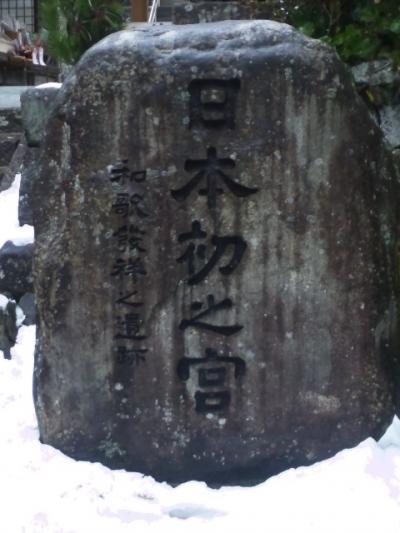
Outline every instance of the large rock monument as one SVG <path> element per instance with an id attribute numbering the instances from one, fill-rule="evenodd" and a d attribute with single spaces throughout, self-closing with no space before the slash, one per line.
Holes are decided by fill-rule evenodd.
<path id="1" fill-rule="evenodd" d="M 36 239 L 34 274 L 40 321 L 36 354 L 34 391 L 41 439 L 72 456 L 145 473 L 173 483 L 193 478 L 216 482 L 254 481 L 282 469 L 324 458 L 369 436 L 380 436 L 395 413 L 398 344 L 395 274 L 398 186 L 378 128 L 373 124 L 333 49 L 307 38 L 286 25 L 267 21 L 225 21 L 198 25 L 140 27 L 108 36 L 86 54 L 60 90 L 41 148 L 40 173 L 32 188 Z"/>

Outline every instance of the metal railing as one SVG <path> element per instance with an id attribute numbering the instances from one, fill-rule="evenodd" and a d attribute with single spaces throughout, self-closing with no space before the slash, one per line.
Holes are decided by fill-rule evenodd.
<path id="1" fill-rule="evenodd" d="M 153 0 L 150 11 L 148 19 L 148 23 L 150 24 L 154 24 L 157 20 L 157 12 L 158 8 L 160 5 L 160 0 Z"/>

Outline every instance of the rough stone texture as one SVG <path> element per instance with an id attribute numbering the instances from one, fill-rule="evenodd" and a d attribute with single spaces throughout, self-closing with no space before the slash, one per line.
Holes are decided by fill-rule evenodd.
<path id="1" fill-rule="evenodd" d="M 14 245 L 11 241 L 7 241 L 0 250 L 0 293 L 4 293 L 17 299 L 27 292 L 32 292 L 33 288 L 32 273 L 32 266 L 33 244 L 29 244 L 21 246 Z"/>
<path id="2" fill-rule="evenodd" d="M 37 88 L 30 88 L 21 95 L 22 121 L 28 146 L 31 147 L 38 147 L 40 144 L 49 117 L 54 106 L 59 87 L 55 84 L 47 87 Z"/>
<path id="3" fill-rule="evenodd" d="M 172 482 L 193 479 L 228 482 L 259 479 L 287 467 L 322 459 L 369 436 L 379 437 L 395 413 L 396 375 L 400 373 L 394 269 L 399 193 L 391 162 L 383 148 L 382 134 L 370 118 L 334 52 L 318 41 L 310 40 L 285 25 L 266 21 L 236 22 L 143 28 L 110 36 L 86 54 L 62 88 L 43 141 L 40 174 L 34 183 L 33 199 L 36 239 L 34 271 L 39 320 L 34 392 L 41 439 L 75 457 L 140 471 Z"/>
<path id="4" fill-rule="evenodd" d="M 175 24 L 207 23 L 228 20 L 263 19 L 269 19 L 281 22 L 286 22 L 288 12 L 284 9 L 280 0 L 271 0 L 261 3 L 255 1 L 251 2 L 243 0 L 231 2 L 227 1 L 192 0 L 192 2 L 186 2 L 176 3 L 172 10 L 172 19 Z"/>
<path id="5" fill-rule="evenodd" d="M 16 305 L 14 301 L 9 301 L 5 308 L 0 307 L 0 350 L 3 351 L 3 357 L 6 359 L 11 359 L 11 355 L 10 350 L 15 344 L 18 330 L 16 322 L 17 322 L 16 311 Z"/>

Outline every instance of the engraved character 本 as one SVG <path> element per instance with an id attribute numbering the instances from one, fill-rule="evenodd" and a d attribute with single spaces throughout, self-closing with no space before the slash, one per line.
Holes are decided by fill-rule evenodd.
<path id="1" fill-rule="evenodd" d="M 215 208 L 218 195 L 224 194 L 224 190 L 218 185 L 221 181 L 231 193 L 238 197 L 246 197 L 257 192 L 258 188 L 250 188 L 239 183 L 227 174 L 229 170 L 235 168 L 235 161 L 230 158 L 218 158 L 216 149 L 210 146 L 207 150 L 207 158 L 198 160 L 187 160 L 185 164 L 185 170 L 194 174 L 192 178 L 183 186 L 179 189 L 171 190 L 171 194 L 174 199 L 180 202 L 186 200 L 191 193 L 205 180 L 207 187 L 199 189 L 198 194 L 207 197 L 207 204 L 209 208 Z"/>

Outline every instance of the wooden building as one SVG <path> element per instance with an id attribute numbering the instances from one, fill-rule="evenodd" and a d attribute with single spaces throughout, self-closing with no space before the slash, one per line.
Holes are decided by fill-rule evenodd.
<path id="1" fill-rule="evenodd" d="M 14 17 L 23 24 L 28 32 L 35 32 L 39 30 L 38 17 L 39 0 L 0 0 L 0 20 L 8 16 L 12 16 Z"/>

